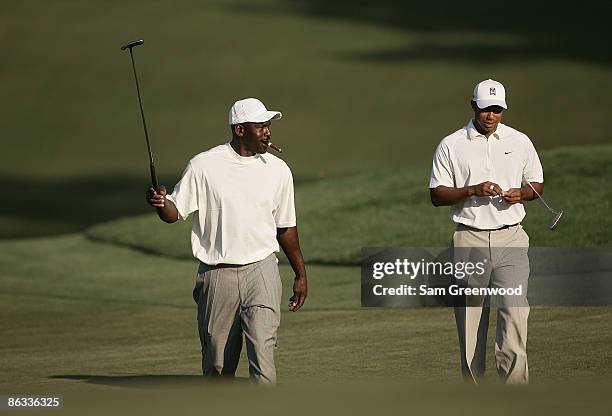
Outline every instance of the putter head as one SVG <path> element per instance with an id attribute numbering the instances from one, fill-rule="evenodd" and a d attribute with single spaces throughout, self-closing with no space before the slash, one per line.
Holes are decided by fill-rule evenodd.
<path id="1" fill-rule="evenodd" d="M 555 229 L 557 226 L 564 212 L 563 210 L 558 213 L 557 212 L 554 218 L 550 224 L 549 228 L 551 231 Z"/>
<path id="2" fill-rule="evenodd" d="M 142 45 L 144 42 L 144 40 L 140 39 L 142 40 L 137 40 L 129 42 L 125 44 L 121 47 L 121 50 L 130 49 L 136 46 Z"/>

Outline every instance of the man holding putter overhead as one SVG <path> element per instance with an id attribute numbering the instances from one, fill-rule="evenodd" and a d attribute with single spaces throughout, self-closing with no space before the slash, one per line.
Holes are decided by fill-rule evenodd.
<path id="1" fill-rule="evenodd" d="M 503 110 L 507 109 L 505 88 L 501 83 L 488 79 L 476 85 L 471 103 L 474 117 L 466 126 L 443 139 L 435 151 L 429 187 L 432 204 L 436 206 L 451 206 L 451 218 L 457 225 L 453 238 L 453 261 L 470 260 L 484 260 L 486 266 L 484 275 L 467 277 L 460 283 L 469 288 L 503 287 L 510 288 L 523 288 L 520 296 L 498 305 L 495 351 L 496 365 L 500 377 L 507 383 L 528 383 L 528 371 L 526 345 L 529 308 L 526 297 L 529 268 L 528 250 L 529 238 L 520 224 L 526 214 L 522 203 L 536 198 L 535 189 L 541 194 L 543 190 L 543 170 L 533 144 L 526 135 L 501 123 Z M 470 296 L 454 306 L 460 343 L 462 372 L 465 379 L 476 382 L 484 376 L 489 307 L 486 297 Z M 534 187 L 523 185 L 525 179 Z"/>
<path id="2" fill-rule="evenodd" d="M 289 307 L 292 312 L 302 308 L 307 295 L 307 278 L 297 232 L 292 174 L 285 162 L 267 152 L 270 142 L 270 126 L 272 121 L 282 118 L 281 112 L 269 111 L 258 99 L 248 98 L 236 102 L 230 110 L 231 141 L 194 156 L 188 164 L 172 194 L 168 195 L 162 185 L 157 193 L 152 186 L 147 192 L 147 199 L 163 221 L 171 223 L 195 213 L 191 236 L 193 254 L 200 262 L 193 295 L 198 305 L 198 324 L 202 350 L 202 367 L 205 377 L 234 376 L 238 364 L 244 335 L 246 342 L 250 378 L 261 383 L 274 383 L 276 379 L 274 355 L 280 318 L 282 287 L 275 252 L 283 249 L 296 275 Z"/>

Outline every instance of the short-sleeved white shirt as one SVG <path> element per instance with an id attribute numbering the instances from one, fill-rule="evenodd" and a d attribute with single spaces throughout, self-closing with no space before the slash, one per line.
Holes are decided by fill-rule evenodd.
<path id="1" fill-rule="evenodd" d="M 233 264 L 246 264 L 261 260 L 280 249 L 276 237 L 278 228 L 292 227 L 296 225 L 293 183 L 291 171 L 285 162 L 277 157 L 268 153 L 247 157 L 240 156 L 234 151 L 230 144 L 226 143 L 199 154 L 190 160 L 180 180 L 167 198 L 175 204 L 181 219 L 185 219 L 191 214 L 197 211 L 192 224 L 191 242 L 194 257 L 207 264 L 213 265 L 222 263 Z"/>
<path id="2" fill-rule="evenodd" d="M 543 170 L 537 153 L 530 139 L 524 134 L 510 127 L 500 123 L 496 131 L 488 139 L 476 130 L 472 119 L 465 127 L 446 137 L 439 144 L 435 152 L 429 188 L 432 189 L 438 186 L 459 187 L 474 185 L 487 181 L 497 183 L 504 191 L 522 186 L 522 177 L 531 182 L 543 183 Z M 478 229 L 492 229 L 521 222 L 526 214 L 522 203 L 509 204 L 501 197 L 483 197 L 471 196 L 450 207 L 450 216 L 453 221 Z"/>

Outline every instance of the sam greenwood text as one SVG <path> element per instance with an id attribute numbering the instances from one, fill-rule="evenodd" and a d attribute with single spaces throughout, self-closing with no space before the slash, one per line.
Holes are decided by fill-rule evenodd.
<path id="1" fill-rule="evenodd" d="M 522 296 L 523 292 L 522 284 L 515 288 L 508 288 L 490 287 L 476 288 L 464 287 L 457 285 L 450 285 L 448 288 L 444 287 L 429 287 L 426 285 L 420 285 L 418 288 L 418 295 L 423 296 L 445 296 L 449 295 L 454 296 Z M 397 287 L 393 287 L 389 288 L 382 285 L 374 285 L 372 289 L 375 296 L 413 296 L 417 295 L 417 287 L 404 284 Z"/>

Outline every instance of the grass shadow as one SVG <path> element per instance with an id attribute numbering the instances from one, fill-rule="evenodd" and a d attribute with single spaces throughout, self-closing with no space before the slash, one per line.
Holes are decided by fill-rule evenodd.
<path id="1" fill-rule="evenodd" d="M 450 0 L 441 0 L 434 2 L 409 2 L 398 0 L 380 0 L 375 2 L 360 0 L 340 0 L 332 2 L 321 0 L 287 0 L 280 4 L 255 5 L 251 3 L 240 5 L 240 10 L 261 13 L 298 14 L 320 19 L 333 19 L 385 26 L 405 31 L 413 35 L 404 47 L 381 51 L 380 47 L 351 56 L 356 59 L 380 61 L 402 61 L 419 59 L 476 61 L 491 63 L 515 60 L 519 61 L 551 59 L 564 59 L 608 65 L 612 62 L 612 49 L 601 45 L 609 36 L 607 20 L 612 10 L 612 3 L 602 0 L 590 1 L 584 4 L 564 3 L 552 0 L 539 1 L 519 0 L 510 3 L 467 6 L 463 3 Z"/>
<path id="2" fill-rule="evenodd" d="M 0 238 L 31 237 L 46 235 L 54 235 L 80 231 L 94 224 L 119 218 L 119 217 L 150 213 L 152 209 L 147 205 L 144 197 L 148 182 L 146 178 L 123 175 L 110 175 L 104 176 L 79 177 L 66 179 L 27 178 L 12 176 L 1 176 L 0 181 L 10 190 L 10 203 L 4 203 L 0 209 Z"/>
<path id="3" fill-rule="evenodd" d="M 3 204 L 0 208 L 0 239 L 35 237 L 80 232 L 96 224 L 142 214 L 151 214 L 155 211 L 145 202 L 145 192 L 148 187 L 149 179 L 145 177 L 125 175 L 106 175 L 58 179 L 27 178 L 12 176 L 0 176 L 0 182 L 10 190 L 10 203 Z M 319 178 L 295 178 L 296 185 L 315 181 Z M 163 182 L 170 193 L 175 183 L 169 180 Z"/>
<path id="4" fill-rule="evenodd" d="M 212 379 L 204 377 L 200 375 L 152 375 L 148 374 L 140 375 L 117 375 L 113 376 L 101 375 L 94 375 L 71 374 L 67 375 L 54 375 L 47 377 L 51 379 L 59 379 L 79 381 L 91 384 L 105 385 L 109 386 L 131 388 L 148 388 L 157 389 L 161 388 L 165 389 L 190 387 L 215 384 L 216 385 L 243 385 L 249 382 L 249 378 L 237 377 L 221 377 Z"/>

